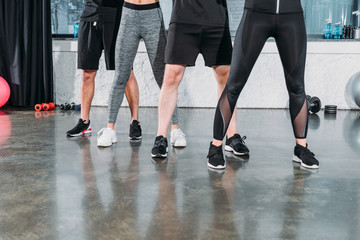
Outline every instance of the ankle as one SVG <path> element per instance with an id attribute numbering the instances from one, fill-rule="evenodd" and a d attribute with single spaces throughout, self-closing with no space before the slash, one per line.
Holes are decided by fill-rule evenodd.
<path id="1" fill-rule="evenodd" d="M 214 139 L 213 138 L 212 145 L 218 147 L 222 145 L 222 141 Z"/>
<path id="2" fill-rule="evenodd" d="M 109 128 L 113 130 L 115 130 L 114 125 L 115 124 L 109 123 L 108 122 L 107 128 Z"/>
<path id="3" fill-rule="evenodd" d="M 307 144 L 306 139 L 296 139 L 296 144 L 297 144 L 301 146 L 306 148 L 307 146 Z"/>

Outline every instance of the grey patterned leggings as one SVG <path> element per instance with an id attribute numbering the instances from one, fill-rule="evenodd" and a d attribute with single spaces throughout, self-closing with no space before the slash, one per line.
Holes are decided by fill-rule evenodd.
<path id="1" fill-rule="evenodd" d="M 109 109 L 108 123 L 115 123 L 117 118 L 118 112 L 123 100 L 125 91 L 125 87 L 128 81 L 136 54 L 137 52 L 140 40 L 144 40 L 148 55 L 154 75 L 156 81 L 159 87 L 161 87 L 163 80 L 165 65 L 164 59 L 165 55 L 166 38 L 162 14 L 159 4 L 137 5 L 125 2 L 122 13 L 121 21 L 116 43 L 115 58 L 115 75 L 110 94 L 108 111 Z M 177 109 L 176 108 L 172 117 L 172 124 L 178 124 Z"/>

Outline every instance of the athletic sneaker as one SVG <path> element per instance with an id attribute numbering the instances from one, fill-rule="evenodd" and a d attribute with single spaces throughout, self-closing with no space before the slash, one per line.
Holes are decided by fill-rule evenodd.
<path id="1" fill-rule="evenodd" d="M 218 147 L 212 144 L 212 141 L 210 144 L 209 152 L 207 156 L 208 160 L 208 167 L 214 169 L 225 169 L 226 167 L 226 163 L 224 159 L 222 149 L 222 145 L 221 145 Z"/>
<path id="2" fill-rule="evenodd" d="M 115 131 L 111 128 L 102 128 L 98 133 L 97 142 L 97 146 L 100 147 L 108 147 L 112 145 L 112 144 L 117 142 L 117 139 Z"/>
<path id="3" fill-rule="evenodd" d="M 132 120 L 134 121 L 130 124 L 129 137 L 130 140 L 140 140 L 142 137 L 142 132 L 140 124 L 141 123 L 136 120 Z"/>
<path id="4" fill-rule="evenodd" d="M 319 168 L 319 162 L 314 156 L 316 155 L 308 149 L 306 145 L 306 147 L 304 147 L 298 144 L 295 145 L 294 152 L 293 161 L 294 161 L 301 164 L 303 167 L 311 169 L 315 169 Z"/>
<path id="5" fill-rule="evenodd" d="M 232 152 L 236 155 L 241 156 L 245 155 L 249 155 L 249 150 L 246 145 L 244 140 L 246 139 L 246 136 L 242 137 L 238 134 L 235 134 L 234 136 L 228 139 L 229 138 L 226 138 L 225 149 L 227 151 Z"/>
<path id="6" fill-rule="evenodd" d="M 170 142 L 173 146 L 174 147 L 186 147 L 186 141 L 185 134 L 179 129 L 174 129 L 171 131 L 170 138 Z"/>
<path id="7" fill-rule="evenodd" d="M 168 145 L 167 138 L 165 138 L 162 136 L 157 136 L 155 139 L 155 141 L 151 152 L 151 156 L 155 158 L 166 158 L 167 156 L 168 149 Z"/>
<path id="8" fill-rule="evenodd" d="M 80 118 L 77 124 L 73 129 L 69 130 L 66 134 L 70 137 L 75 137 L 87 135 L 91 135 L 92 131 L 90 123 L 90 119 L 89 121 L 86 125 L 85 122 L 85 120 L 83 120 Z"/>

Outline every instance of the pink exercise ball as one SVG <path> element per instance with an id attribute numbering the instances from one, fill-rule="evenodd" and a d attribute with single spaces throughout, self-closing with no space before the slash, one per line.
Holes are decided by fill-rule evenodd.
<path id="1" fill-rule="evenodd" d="M 6 104 L 9 99 L 10 95 L 10 88 L 7 82 L 4 78 L 0 77 L 0 108 Z"/>

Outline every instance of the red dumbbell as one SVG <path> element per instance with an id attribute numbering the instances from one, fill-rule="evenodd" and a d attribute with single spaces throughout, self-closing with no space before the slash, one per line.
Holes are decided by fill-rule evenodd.
<path id="1" fill-rule="evenodd" d="M 42 103 L 41 106 L 42 106 L 42 110 L 47 111 L 51 108 L 50 107 L 49 104 L 45 103 Z"/>
<path id="2" fill-rule="evenodd" d="M 55 107 L 55 104 L 53 102 L 49 102 L 50 111 L 51 109 L 52 111 Z"/>
<path id="3" fill-rule="evenodd" d="M 48 103 L 36 104 L 34 108 L 36 111 L 40 111 L 42 110 L 46 111 L 51 110 L 55 108 L 55 104 L 52 102 Z"/>
<path id="4" fill-rule="evenodd" d="M 41 104 L 36 104 L 34 108 L 36 112 L 37 111 L 41 111 L 42 109 L 42 108 Z"/>

